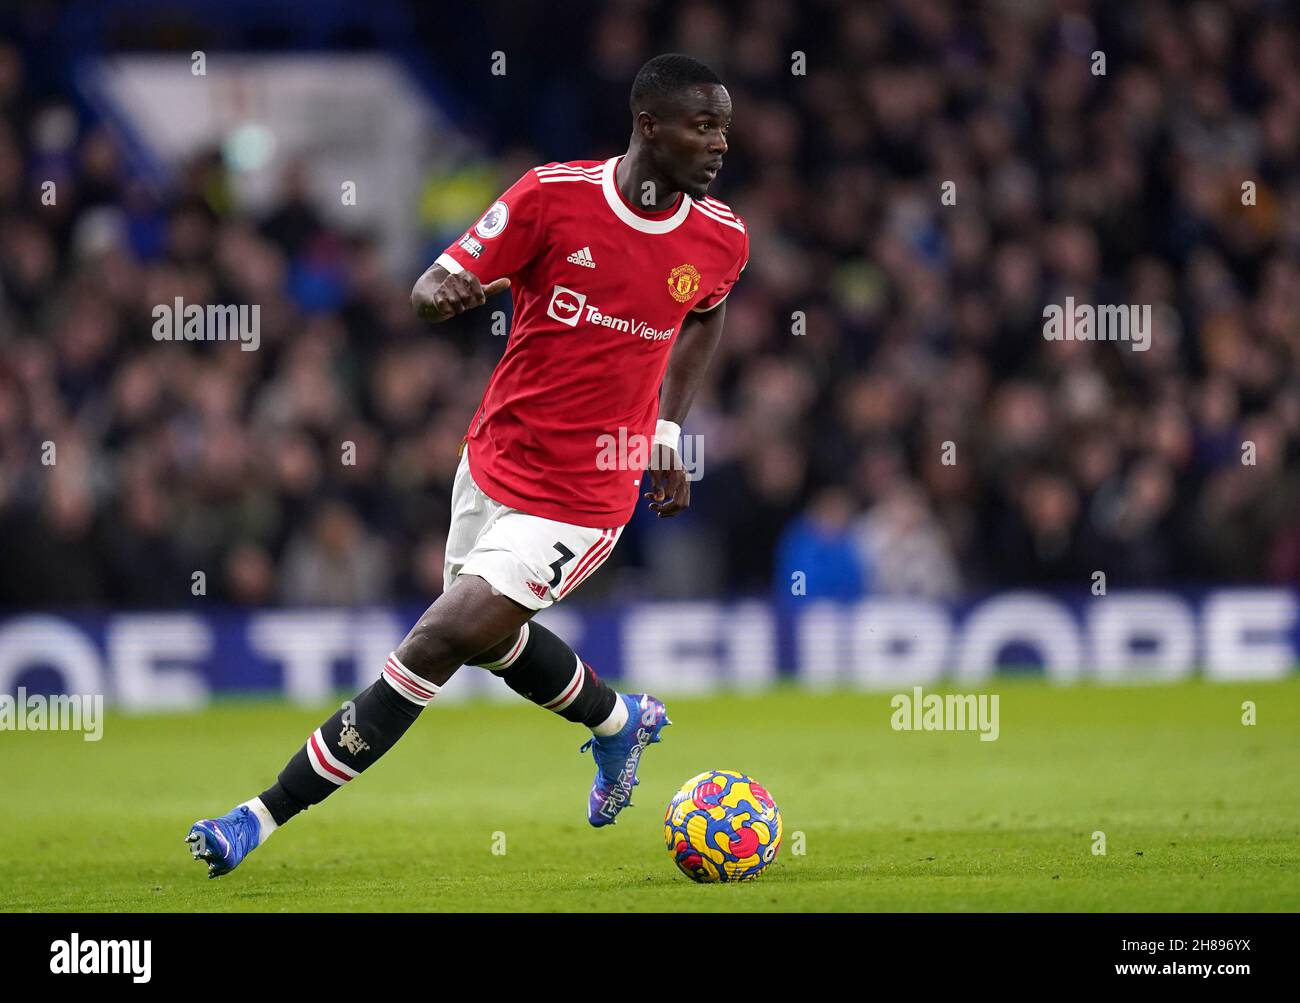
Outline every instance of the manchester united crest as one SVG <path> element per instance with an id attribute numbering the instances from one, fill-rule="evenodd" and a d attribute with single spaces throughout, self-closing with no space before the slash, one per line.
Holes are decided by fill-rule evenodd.
<path id="1" fill-rule="evenodd" d="M 360 733 L 354 726 L 349 724 L 344 726 L 340 733 L 338 745 L 341 748 L 346 748 L 349 753 L 356 755 L 371 748 L 369 744 L 363 739 Z"/>
<path id="2" fill-rule="evenodd" d="M 699 289 L 700 283 L 700 272 L 690 263 L 680 265 L 672 269 L 668 278 L 668 286 L 670 293 L 677 302 L 684 303 L 691 299 Z"/>

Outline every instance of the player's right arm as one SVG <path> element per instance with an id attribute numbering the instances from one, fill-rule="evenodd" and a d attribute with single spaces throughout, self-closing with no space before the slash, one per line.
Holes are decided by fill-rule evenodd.
<path id="1" fill-rule="evenodd" d="M 509 278 L 530 263 L 542 248 L 544 206 L 538 176 L 530 169 L 508 189 L 459 240 L 452 244 L 416 282 L 411 295 L 412 307 L 418 316 L 431 323 L 439 323 L 483 304 L 487 297 L 510 287 Z M 480 275 L 489 278 L 486 285 L 481 284 Z"/>
<path id="2" fill-rule="evenodd" d="M 411 294 L 411 305 L 417 316 L 430 323 L 439 323 L 485 303 L 487 297 L 510 287 L 510 280 L 504 276 L 482 287 L 478 277 L 466 268 L 452 275 L 442 266 L 435 263 L 416 281 Z"/>

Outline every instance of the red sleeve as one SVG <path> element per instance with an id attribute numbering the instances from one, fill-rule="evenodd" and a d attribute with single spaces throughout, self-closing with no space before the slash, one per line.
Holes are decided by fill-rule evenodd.
<path id="1" fill-rule="evenodd" d="M 722 303 L 728 296 L 734 283 L 738 280 L 747 265 L 749 256 L 749 241 L 747 229 L 743 232 L 743 242 L 740 254 L 735 265 L 724 280 L 692 308 L 692 312 L 706 312 L 710 311 Z"/>
<path id="2" fill-rule="evenodd" d="M 511 277 L 533 260 L 542 247 L 543 205 L 540 184 L 534 171 L 530 169 L 490 206 L 471 228 L 439 256 L 436 262 L 452 274 L 468 268 L 485 285 L 501 277 Z"/>

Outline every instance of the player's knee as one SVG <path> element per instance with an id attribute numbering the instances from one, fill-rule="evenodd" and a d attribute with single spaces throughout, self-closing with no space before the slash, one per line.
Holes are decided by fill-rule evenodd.
<path id="1" fill-rule="evenodd" d="M 397 649 L 397 656 L 410 671 L 436 682 L 477 654 L 482 645 L 481 639 L 474 638 L 469 630 L 453 622 L 430 618 L 417 625 Z"/>
<path id="2" fill-rule="evenodd" d="M 498 662 L 505 658 L 518 645 L 520 638 L 520 631 L 516 630 L 503 637 L 496 643 L 474 654 L 465 664 L 483 666 Z"/>

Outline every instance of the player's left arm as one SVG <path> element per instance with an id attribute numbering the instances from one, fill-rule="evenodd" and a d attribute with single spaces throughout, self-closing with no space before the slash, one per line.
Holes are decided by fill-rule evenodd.
<path id="1" fill-rule="evenodd" d="M 660 398 L 659 419 L 676 425 L 678 434 L 687 415 L 722 334 L 726 305 L 723 301 L 709 311 L 688 313 L 677 336 L 665 375 Z M 657 430 L 646 475 L 650 478 L 651 489 L 643 497 L 651 500 L 650 507 L 661 518 L 671 517 L 686 509 L 690 502 L 690 484 L 677 447 L 668 443 Z"/>

